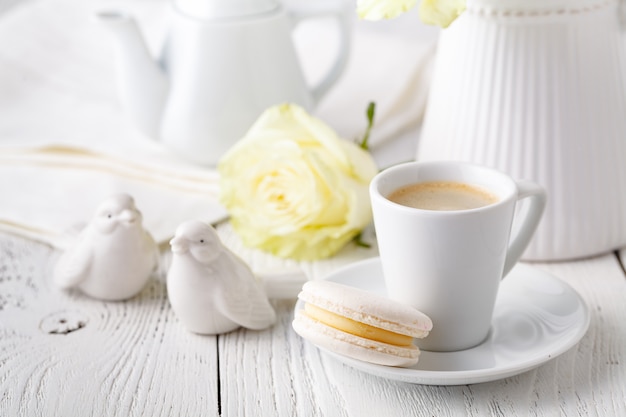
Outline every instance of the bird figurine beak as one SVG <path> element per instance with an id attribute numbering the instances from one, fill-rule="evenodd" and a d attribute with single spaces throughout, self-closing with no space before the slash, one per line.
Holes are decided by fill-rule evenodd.
<path id="1" fill-rule="evenodd" d="M 120 220 L 127 224 L 132 224 L 136 221 L 138 217 L 137 213 L 133 210 L 130 210 L 126 209 L 128 210 L 123 210 L 120 215 Z"/>
<path id="2" fill-rule="evenodd" d="M 173 253 L 181 254 L 187 252 L 188 248 L 188 246 L 185 240 L 179 237 L 174 237 L 174 238 L 170 240 L 171 249 Z"/>

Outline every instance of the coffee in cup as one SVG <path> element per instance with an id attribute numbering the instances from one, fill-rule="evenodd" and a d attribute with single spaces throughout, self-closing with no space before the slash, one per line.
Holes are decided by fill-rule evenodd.
<path id="1" fill-rule="evenodd" d="M 498 201 L 498 198 L 487 190 L 480 187 L 464 183 L 448 181 L 431 181 L 427 182 L 415 183 L 398 188 L 387 197 L 390 201 L 410 207 L 426 210 L 436 210 L 440 211 L 455 210 L 464 210 L 477 208 L 489 205 Z"/>

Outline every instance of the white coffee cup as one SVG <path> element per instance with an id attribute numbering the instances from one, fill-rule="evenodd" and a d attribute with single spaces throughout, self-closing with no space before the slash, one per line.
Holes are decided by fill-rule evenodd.
<path id="1" fill-rule="evenodd" d="M 370 194 L 380 255 L 388 296 L 393 299 L 411 305 L 430 316 L 433 321 L 433 329 L 428 337 L 417 342 L 421 349 L 432 351 L 455 351 L 474 347 L 486 339 L 489 333 L 493 311 L 500 281 L 516 264 L 529 242 L 541 218 L 546 202 L 546 191 L 539 185 L 526 181 L 516 181 L 501 172 L 484 167 L 460 162 L 412 162 L 394 166 L 379 173 L 370 184 Z M 410 207 L 390 201 L 387 196 L 399 188 L 422 182 L 455 182 L 478 187 L 496 197 L 496 201 L 478 208 L 453 210 L 429 210 Z M 515 223 L 515 235 L 510 238 L 517 202 L 526 198 L 528 204 L 523 204 Z"/>

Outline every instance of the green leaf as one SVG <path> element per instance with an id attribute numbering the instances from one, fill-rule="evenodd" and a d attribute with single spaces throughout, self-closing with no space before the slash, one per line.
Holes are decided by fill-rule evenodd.
<path id="1" fill-rule="evenodd" d="M 365 133 L 361 142 L 359 145 L 362 149 L 369 150 L 369 138 L 371 130 L 374 124 L 375 108 L 376 107 L 375 102 L 370 102 L 368 106 L 366 111 L 367 123 L 367 127 Z"/>
<path id="2" fill-rule="evenodd" d="M 371 244 L 364 241 L 363 239 L 362 232 L 359 232 L 353 239 L 354 242 L 357 246 L 369 249 L 370 247 L 371 249 Z"/>

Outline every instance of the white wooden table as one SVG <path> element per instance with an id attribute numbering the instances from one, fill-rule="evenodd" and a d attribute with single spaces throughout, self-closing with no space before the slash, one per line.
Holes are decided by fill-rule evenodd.
<path id="1" fill-rule="evenodd" d="M 168 303 L 163 276 L 156 276 L 139 296 L 123 302 L 97 302 L 76 292 L 62 292 L 51 286 L 51 270 L 59 253 L 48 246 L 16 236 L 0 234 L 0 416 L 279 416 L 555 416 L 626 416 L 626 274 L 624 270 L 626 251 L 570 262 L 534 264 L 572 285 L 588 303 L 591 313 L 591 327 L 580 343 L 556 359 L 526 373 L 494 382 L 463 386 L 424 386 L 390 381 L 357 371 L 324 355 L 296 335 L 291 328 L 295 299 L 275 301 L 280 321 L 270 329 L 261 332 L 242 330 L 214 337 L 189 334 L 179 324 Z M 341 254 L 327 261 L 295 265 L 310 279 L 319 279 L 337 267 L 356 260 L 376 256 L 376 247 L 369 250 L 350 245 Z M 243 248 L 226 223 L 218 228 L 224 241 L 254 266 L 262 268 L 266 258 Z M 1 0 L 0 12 L 18 1 Z M 384 154 L 390 149 L 380 149 L 379 160 L 391 159 Z M 9 196 L 0 196 L 0 204 L 10 204 Z"/>
<path id="2" fill-rule="evenodd" d="M 465 386 L 422 386 L 386 380 L 357 371 L 326 356 L 297 336 L 291 328 L 294 300 L 275 301 L 280 320 L 273 328 L 261 332 L 242 330 L 215 337 L 192 335 L 181 327 L 170 309 L 164 283 L 156 277 L 139 296 L 124 302 L 96 302 L 76 292 L 64 293 L 51 286 L 51 268 L 57 253 L 49 247 L 14 236 L 0 234 L 0 416 L 37 415 L 72 416 L 186 415 L 263 416 L 376 416 L 524 416 L 529 415 L 626 416 L 626 276 L 622 264 L 626 254 L 613 253 L 574 262 L 534 264 L 572 285 L 588 303 L 591 311 L 591 327 L 578 345 L 559 357 L 531 371 L 499 381 Z M 343 263 L 375 255 L 375 251 L 349 247 L 340 256 L 325 262 L 301 264 L 304 272 L 316 279 Z M 227 242 L 236 240 L 226 224 L 220 232 Z"/>

